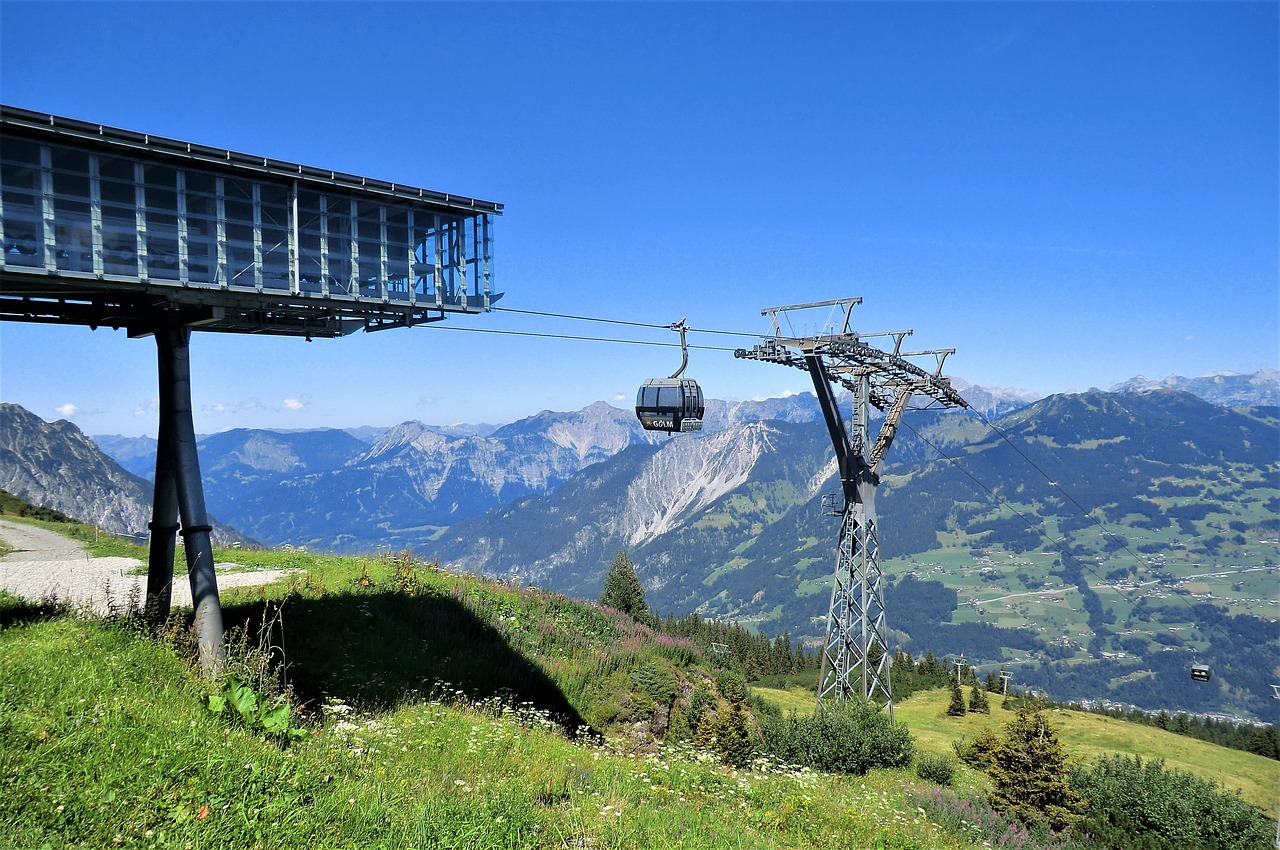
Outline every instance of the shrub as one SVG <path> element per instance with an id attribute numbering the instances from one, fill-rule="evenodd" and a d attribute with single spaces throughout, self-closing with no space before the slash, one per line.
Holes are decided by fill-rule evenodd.
<path id="1" fill-rule="evenodd" d="M 951 698 L 950 703 L 946 711 L 946 716 L 964 716 L 966 713 L 966 704 L 958 681 L 954 677 L 951 681 Z"/>
<path id="2" fill-rule="evenodd" d="M 986 695 L 986 691 L 981 687 L 974 685 L 971 690 L 971 694 L 968 707 L 969 712 L 989 714 L 990 710 L 989 701 Z"/>
<path id="3" fill-rule="evenodd" d="M 1143 762 L 1141 758 L 1120 755 L 1103 757 L 1091 767 L 1075 767 L 1070 776 L 1071 785 L 1088 803 L 1077 830 L 1094 835 L 1105 846 L 1123 850 L 1261 850 L 1272 846 L 1271 828 L 1263 815 L 1236 794 L 1227 793 L 1217 785 L 1185 772 L 1165 768 L 1162 760 Z"/>
<path id="4" fill-rule="evenodd" d="M 1069 833 L 1056 833 L 1042 826 L 1029 827 L 994 810 L 986 800 L 979 796 L 960 796 L 948 789 L 936 787 L 929 789 L 913 789 L 915 800 L 933 822 L 954 835 L 962 836 L 976 845 L 980 841 L 982 847 L 997 847 L 1003 850 L 1095 850 L 1099 845 L 1075 841 Z"/>
<path id="5" fill-rule="evenodd" d="M 954 777 L 956 766 L 955 761 L 945 756 L 937 756 L 929 754 L 922 754 L 917 762 L 916 767 L 916 775 L 924 781 L 939 785 L 949 786 Z"/>
<path id="6" fill-rule="evenodd" d="M 985 730 L 972 741 L 966 744 L 963 738 L 952 745 L 957 757 L 962 762 L 978 770 L 986 771 L 993 762 L 993 754 L 1000 745 L 999 739 L 990 730 Z"/>
<path id="7" fill-rule="evenodd" d="M 895 725 L 877 704 L 866 702 L 850 702 L 843 705 L 827 709 L 815 715 L 800 717 L 794 713 L 782 718 L 763 718 L 761 752 L 781 762 L 832 772 L 863 774 L 874 768 L 908 766 L 912 759 L 915 747 L 905 726 Z"/>

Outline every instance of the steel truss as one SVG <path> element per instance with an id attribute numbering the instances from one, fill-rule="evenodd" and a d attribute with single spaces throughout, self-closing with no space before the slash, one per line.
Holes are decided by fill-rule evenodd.
<path id="1" fill-rule="evenodd" d="M 852 310 L 862 299 L 855 298 L 762 309 L 772 322 L 772 334 L 751 349 L 738 349 L 734 356 L 804 369 L 809 373 L 833 443 L 842 486 L 843 504 L 835 513 L 841 521 L 818 691 L 819 711 L 856 696 L 883 704 L 892 715 L 892 688 L 875 503 L 881 464 L 896 434 L 902 416 L 914 398 L 924 400 L 919 409 L 969 406 L 941 374 L 944 361 L 955 349 L 901 352 L 902 341 L 913 332 L 905 330 L 860 334 L 850 328 Z M 809 336 L 784 337 L 779 320 L 791 312 L 820 308 L 842 311 L 841 329 Z M 838 385 L 852 393 L 853 405 L 849 428 L 841 414 L 833 385 Z M 874 407 L 885 415 L 875 439 L 871 439 L 870 409 Z M 891 337 L 894 343 L 891 351 L 873 347 L 864 338 Z M 929 371 L 917 365 L 911 358 L 933 357 L 935 366 Z"/>

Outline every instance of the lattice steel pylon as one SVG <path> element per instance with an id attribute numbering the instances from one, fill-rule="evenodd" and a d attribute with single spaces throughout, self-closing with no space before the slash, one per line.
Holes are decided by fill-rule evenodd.
<path id="1" fill-rule="evenodd" d="M 902 416 L 914 397 L 927 400 L 919 409 L 969 406 L 941 374 L 944 361 L 955 349 L 901 352 L 902 343 L 912 330 L 860 333 L 850 329 L 851 314 L 860 297 L 762 309 L 771 319 L 773 333 L 751 349 L 738 349 L 734 356 L 800 368 L 809 372 L 833 443 L 842 486 L 843 504 L 835 513 L 841 520 L 817 699 L 819 711 L 854 696 L 884 704 L 892 717 L 891 656 L 886 641 L 886 625 L 875 501 L 880 466 L 894 438 Z M 842 311 L 841 329 L 808 336 L 783 336 L 778 318 L 791 312 L 823 308 Z M 838 384 L 853 394 L 853 408 L 849 428 L 841 414 L 832 384 Z M 894 342 L 892 352 L 873 347 L 862 340 L 874 337 L 890 337 Z M 874 442 L 870 437 L 872 406 L 885 414 Z M 934 357 L 934 368 L 926 371 L 910 358 Z"/>

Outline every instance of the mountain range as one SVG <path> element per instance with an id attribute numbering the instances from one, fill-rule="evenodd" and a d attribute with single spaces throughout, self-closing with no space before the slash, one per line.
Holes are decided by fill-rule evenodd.
<path id="1" fill-rule="evenodd" d="M 878 506 L 892 639 L 907 649 L 963 652 L 972 660 L 1015 667 L 1024 681 L 1064 697 L 1123 698 L 1135 703 L 1193 709 L 1225 703 L 1258 717 L 1273 709 L 1261 696 L 1276 669 L 1276 515 L 1280 508 L 1275 372 L 1263 369 L 1254 375 L 1125 382 L 1117 392 L 1094 391 L 1035 399 L 1026 392 L 957 385 L 978 411 L 910 412 L 886 462 Z M 408 548 L 468 570 L 517 578 L 578 596 L 595 597 L 611 555 L 628 550 L 656 610 L 734 618 L 765 631 L 811 641 L 821 639 L 838 524 L 822 507 L 822 494 L 838 490 L 831 447 L 812 394 L 733 403 L 709 400 L 704 433 L 669 437 L 642 431 L 631 413 L 600 402 L 570 413 L 545 412 L 505 426 L 430 426 L 410 421 L 388 429 L 294 431 L 238 430 L 202 437 L 199 446 L 209 510 L 262 542 L 355 552 Z M 153 440 L 102 436 L 95 439 L 124 466 L 145 476 L 155 464 Z M 69 423 L 53 423 L 48 435 L 79 445 L 46 479 L 100 468 Z M 1213 691 L 1190 689 L 1178 671 L 1192 652 L 1219 660 Z M 58 453 L 8 441 L 8 415 L 0 480 L 15 480 L 9 469 Z M 91 518 L 111 512 L 110 497 L 92 509 L 60 511 Z M 149 496 L 149 486 L 130 475 L 119 488 Z"/>

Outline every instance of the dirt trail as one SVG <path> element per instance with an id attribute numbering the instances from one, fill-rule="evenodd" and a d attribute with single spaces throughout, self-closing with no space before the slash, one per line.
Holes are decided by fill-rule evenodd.
<path id="1" fill-rule="evenodd" d="M 106 614 L 113 604 L 120 610 L 126 606 L 136 585 L 139 602 L 145 594 L 146 576 L 129 575 L 142 564 L 138 559 L 121 557 L 93 558 L 83 544 L 42 528 L 0 519 L 0 537 L 14 550 L 0 559 L 0 588 L 30 600 L 53 598 L 98 614 Z M 267 584 L 293 572 L 288 570 L 253 571 L 218 575 L 219 588 Z M 173 606 L 191 607 L 190 586 L 184 575 L 178 574 L 173 584 L 172 601 Z M 214 564 L 220 571 L 236 566 L 231 564 Z"/>

